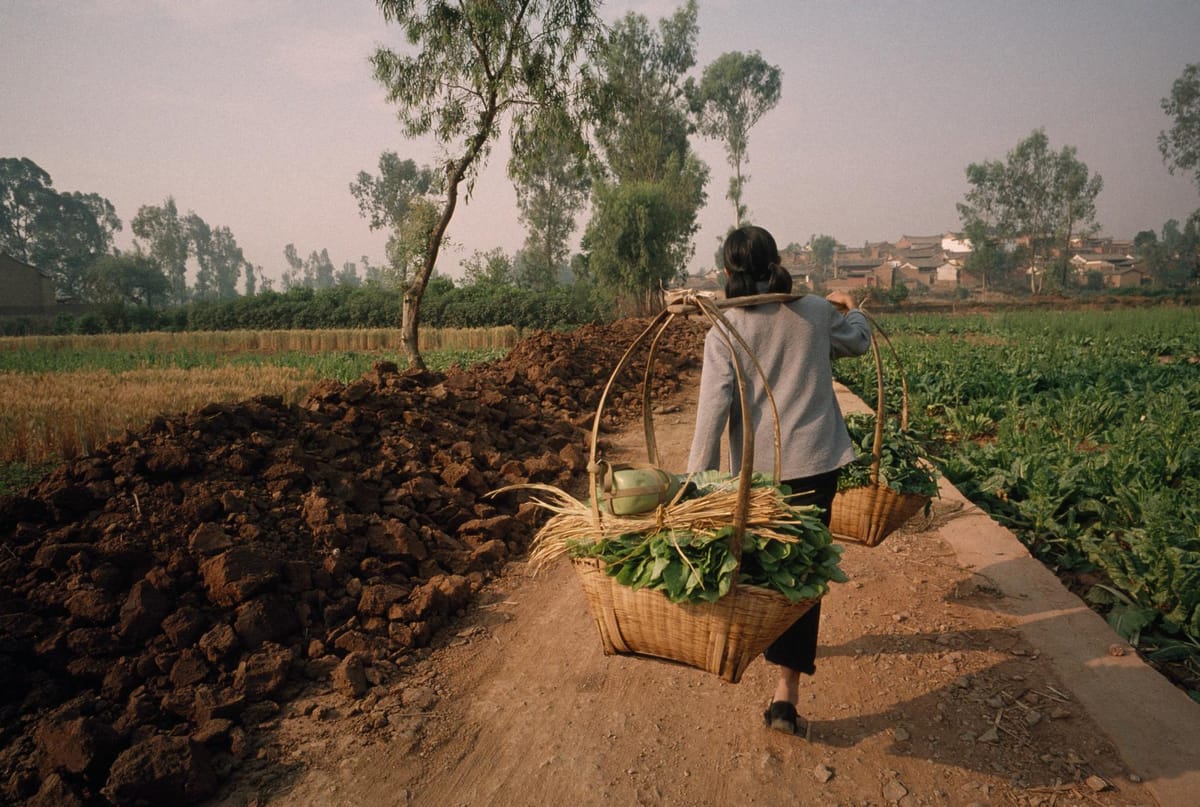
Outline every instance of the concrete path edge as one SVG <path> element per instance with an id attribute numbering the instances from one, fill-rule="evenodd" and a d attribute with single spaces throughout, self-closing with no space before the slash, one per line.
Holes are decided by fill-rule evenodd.
<path id="1" fill-rule="evenodd" d="M 1054 671 L 1118 749 L 1127 766 L 1143 780 L 1163 807 L 1195 807 L 1200 804 L 1200 705 L 1142 660 L 1100 615 L 1062 585 L 1056 575 L 1033 556 L 1012 532 L 999 525 L 944 479 L 939 483 L 942 500 L 963 503 L 960 512 L 936 532 L 954 552 L 960 565 L 989 581 L 1002 595 L 993 607 L 1017 619 L 1019 629 L 1034 648 L 1052 663 Z"/>

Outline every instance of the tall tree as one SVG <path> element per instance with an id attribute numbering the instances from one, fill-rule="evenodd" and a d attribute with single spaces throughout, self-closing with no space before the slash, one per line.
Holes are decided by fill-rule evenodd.
<path id="1" fill-rule="evenodd" d="M 88 270 L 97 259 L 112 253 L 113 233 L 123 227 L 111 203 L 100 195 L 71 192 L 58 194 L 46 220 L 39 225 L 41 234 L 33 259 L 34 264 L 50 269 L 60 290 L 70 295 L 86 299 Z"/>
<path id="2" fill-rule="evenodd" d="M 93 193 L 60 192 L 55 189 L 49 174 L 28 158 L 1 158 L 0 163 L 0 249 L 14 257 L 50 273 L 60 294 L 87 299 L 89 269 L 97 259 L 112 252 L 113 234 L 123 227 L 109 200 Z"/>
<path id="3" fill-rule="evenodd" d="M 1172 219 L 1163 224 L 1161 244 L 1164 261 L 1164 270 L 1160 281 L 1167 286 L 1181 286 L 1200 278 L 1200 211 L 1195 211 L 1181 227 L 1179 220 Z"/>
<path id="4" fill-rule="evenodd" d="M 695 64 L 697 4 L 690 0 L 672 16 L 660 21 L 656 31 L 644 16 L 630 12 L 611 28 L 584 74 L 584 89 L 597 155 L 592 203 L 593 213 L 582 239 L 589 273 L 616 298 L 623 299 L 636 311 L 645 311 L 657 304 L 663 287 L 686 275 L 686 265 L 694 250 L 692 238 L 697 228 L 696 216 L 705 199 L 706 167 L 694 154 L 689 143 L 689 110 L 685 89 L 685 75 Z"/>
<path id="5" fill-rule="evenodd" d="M 1009 152 L 1005 160 L 970 164 L 966 170 L 968 182 L 972 187 L 958 207 L 963 224 L 978 236 L 1002 241 L 1013 238 L 1028 240 L 1031 257 L 1031 289 L 1038 290 L 1037 273 L 1047 270 L 1053 251 L 1059 249 L 1059 280 L 1065 283 L 1068 266 L 1065 257 L 1072 236 L 1082 228 L 1095 227 L 1095 201 L 1103 186 L 1102 178 L 1089 172 L 1087 166 L 1078 159 L 1075 147 L 1067 145 L 1057 152 L 1051 149 L 1045 131 L 1039 128 Z"/>
<path id="6" fill-rule="evenodd" d="M 734 228 L 746 222 L 748 211 L 743 199 L 744 186 L 749 177 L 742 172 L 748 160 L 749 131 L 765 113 L 775 107 L 780 99 L 782 70 L 764 61 L 758 51 L 748 53 L 726 52 L 705 67 L 698 85 L 689 79 L 687 89 L 697 116 L 699 131 L 707 137 L 721 142 L 724 146 L 728 163 L 733 171 L 726 196 L 734 205 Z"/>
<path id="7" fill-rule="evenodd" d="M 486 251 L 477 250 L 467 259 L 463 261 L 464 276 L 462 286 L 515 286 L 514 268 L 512 259 L 499 248 Z"/>
<path id="8" fill-rule="evenodd" d="M 288 268 L 284 270 L 281 280 L 284 291 L 294 288 L 304 287 L 304 261 L 299 255 L 294 244 L 289 242 L 284 249 L 284 255 Z"/>
<path id="9" fill-rule="evenodd" d="M 222 225 L 212 229 L 209 243 L 210 255 L 210 264 L 217 299 L 231 299 L 238 296 L 237 283 L 240 275 L 244 272 L 249 273 L 251 267 L 244 257 L 244 253 L 228 226 Z"/>
<path id="10" fill-rule="evenodd" d="M 982 288 L 987 289 L 994 285 L 996 278 L 1000 277 L 1012 268 L 1012 255 L 997 238 L 993 229 L 980 219 L 973 219 L 966 224 L 964 235 L 971 245 L 971 251 L 964 262 L 964 269 L 979 277 Z"/>
<path id="11" fill-rule="evenodd" d="M 1062 251 L 1062 258 L 1058 263 L 1061 274 L 1059 280 L 1065 286 L 1069 269 L 1068 254 L 1073 236 L 1077 234 L 1092 234 L 1100 228 L 1096 220 L 1096 199 L 1103 187 L 1103 181 L 1100 175 L 1090 173 L 1086 165 L 1077 158 L 1077 149 L 1073 146 L 1064 146 L 1056 155 L 1054 161 L 1055 172 L 1053 201 L 1057 208 L 1057 215 L 1053 227 L 1052 234 Z"/>
<path id="12" fill-rule="evenodd" d="M 326 248 L 318 252 L 313 250 L 305 263 L 305 285 L 311 288 L 320 290 L 332 288 L 334 284 L 335 270 L 333 263 Z"/>
<path id="13" fill-rule="evenodd" d="M 158 262 L 170 284 L 168 302 L 179 305 L 188 301 L 186 270 L 190 241 L 189 233 L 172 197 L 168 197 L 161 206 L 142 206 L 131 223 L 132 232 L 145 243 L 145 248 L 149 255 Z"/>
<path id="14" fill-rule="evenodd" d="M 259 265 L 253 265 L 247 262 L 244 267 L 244 295 L 247 297 L 252 297 L 256 295 L 260 288 L 263 275 L 263 268 Z M 264 286 L 262 290 L 267 290 Z"/>
<path id="15" fill-rule="evenodd" d="M 514 149 L 509 164 L 509 174 L 514 182 L 520 219 L 526 227 L 526 237 L 519 261 L 517 281 L 522 287 L 544 290 L 554 285 L 559 270 L 566 267 L 570 249 L 569 240 L 576 227 L 575 217 L 585 203 L 590 180 L 586 163 L 586 147 L 579 128 L 563 108 L 548 108 L 535 117 L 528 128 L 514 133 Z"/>
<path id="16" fill-rule="evenodd" d="M 137 253 L 124 253 L 119 255 L 104 255 L 89 267 L 88 277 L 89 291 L 88 298 L 96 302 L 151 306 L 164 302 L 170 284 L 156 261 L 146 255 Z"/>
<path id="17" fill-rule="evenodd" d="M 423 263 L 405 286 L 402 308 L 402 343 L 411 366 L 425 368 L 417 338 L 421 298 L 434 271 L 442 243 L 463 189 L 469 194 L 505 115 L 513 115 L 518 121 L 537 107 L 562 103 L 562 94 L 571 81 L 576 53 L 599 26 L 593 0 L 376 0 L 386 19 L 403 27 L 407 42 L 402 53 L 379 47 L 372 58 L 376 77 L 387 89 L 388 100 L 396 104 L 407 137 L 432 135 L 445 152 L 442 195 L 426 245 Z"/>
<path id="18" fill-rule="evenodd" d="M 373 175 L 361 170 L 349 189 L 357 201 L 361 215 L 369 221 L 371 230 L 384 229 L 389 233 L 386 249 L 388 270 L 377 269 L 378 280 L 387 278 L 403 290 L 418 272 L 425 259 L 430 237 L 437 220 L 437 208 L 432 196 L 438 192 L 439 176 L 429 167 L 418 167 L 412 159 L 401 160 L 395 152 L 383 151 L 378 162 L 379 174 Z"/>
<path id="19" fill-rule="evenodd" d="M 834 237 L 822 234 L 813 236 L 810 240 L 810 247 L 814 264 L 824 271 L 828 272 L 834 267 L 834 258 L 838 243 Z"/>
<path id="20" fill-rule="evenodd" d="M 361 258 L 361 263 L 363 268 L 362 277 L 364 283 L 375 283 L 382 284 L 385 282 L 387 273 L 384 267 L 377 265 L 371 263 L 369 256 L 363 255 Z"/>
<path id="21" fill-rule="evenodd" d="M 358 274 L 356 262 L 346 260 L 334 278 L 336 286 L 344 286 L 350 288 L 355 288 L 361 286 L 361 280 Z"/>
<path id="22" fill-rule="evenodd" d="M 1200 189 L 1200 127 L 1200 62 L 1186 65 L 1180 77 L 1173 82 L 1170 95 L 1160 101 L 1165 113 L 1174 120 L 1171 129 L 1160 132 L 1158 139 L 1159 149 L 1172 175 L 1176 170 L 1193 173 L 1193 178 Z"/>
<path id="23" fill-rule="evenodd" d="M 183 225 L 187 235 L 190 255 L 194 257 L 198 266 L 191 294 L 196 299 L 204 300 L 216 298 L 216 279 L 212 251 L 212 229 L 201 217 L 193 212 L 189 212 L 183 219 Z"/>
<path id="24" fill-rule="evenodd" d="M 37 222 L 44 209 L 57 194 L 53 189 L 50 175 L 34 162 L 26 158 L 2 158 L 0 162 L 0 249 L 13 257 L 28 263 L 32 261 L 37 231 Z"/>

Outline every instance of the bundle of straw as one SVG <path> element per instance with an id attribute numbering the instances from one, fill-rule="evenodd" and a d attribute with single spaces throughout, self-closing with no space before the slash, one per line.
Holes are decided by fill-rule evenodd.
<path id="1" fill-rule="evenodd" d="M 531 545 L 530 556 L 537 569 L 569 552 L 573 545 L 596 543 L 627 534 L 653 534 L 664 531 L 684 531 L 711 538 L 732 523 L 738 493 L 731 486 L 719 487 L 698 497 L 684 499 L 679 495 L 672 501 L 646 513 L 627 515 L 600 514 L 599 520 L 590 505 L 553 486 L 541 484 L 521 484 L 495 490 L 492 495 L 520 489 L 536 491 L 544 496 L 532 499 L 535 503 L 553 514 L 535 536 Z M 796 542 L 796 535 L 779 529 L 804 524 L 797 515 L 812 508 L 799 508 L 789 504 L 781 490 L 772 486 L 756 486 L 751 489 L 745 530 L 774 540 Z"/>

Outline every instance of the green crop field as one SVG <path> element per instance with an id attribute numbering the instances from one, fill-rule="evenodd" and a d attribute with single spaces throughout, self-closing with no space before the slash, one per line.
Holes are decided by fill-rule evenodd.
<path id="1" fill-rule="evenodd" d="M 1196 693 L 1200 686 L 1200 313 L 1195 308 L 1164 307 L 1133 310 L 1048 311 L 958 316 L 887 316 L 878 322 L 895 346 L 908 388 L 911 430 L 921 436 L 942 471 L 966 495 L 1015 532 L 1034 554 L 1060 573 L 1108 616 L 1115 629 Z M 873 405 L 876 399 L 876 371 L 872 361 L 840 362 L 840 378 Z M 885 359 L 885 400 L 894 414 L 903 394 L 896 362 Z"/>

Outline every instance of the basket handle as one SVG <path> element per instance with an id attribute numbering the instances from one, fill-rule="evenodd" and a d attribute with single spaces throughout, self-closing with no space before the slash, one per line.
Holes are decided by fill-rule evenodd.
<path id="1" fill-rule="evenodd" d="M 680 313 L 701 312 L 713 326 L 722 325 L 717 329 L 730 348 L 738 385 L 739 401 L 744 426 L 742 440 L 742 460 L 738 478 L 738 494 L 733 515 L 734 532 L 730 537 L 730 546 L 740 570 L 742 542 L 748 515 L 754 456 L 754 434 L 751 428 L 750 405 L 741 362 L 733 348 L 733 342 L 737 341 L 749 356 L 764 383 L 775 423 L 775 473 L 778 478 L 781 466 L 781 441 L 777 409 L 763 369 L 749 347 L 720 311 L 716 301 L 693 295 L 687 295 L 687 304 L 669 306 L 658 314 L 628 347 L 610 376 L 602 392 L 593 421 L 588 469 L 593 520 L 599 525 L 602 517 L 595 492 L 598 476 L 603 472 L 605 464 L 597 460 L 598 439 L 602 412 L 617 378 L 629 363 L 636 349 L 653 332 L 653 337 L 643 378 L 642 400 L 648 459 L 653 464 L 659 463 L 651 411 L 649 382 L 653 364 L 663 332 Z M 796 295 L 757 295 L 753 298 L 739 298 L 741 305 L 796 299 Z M 736 586 L 737 568 L 732 585 Z"/>
<path id="2" fill-rule="evenodd" d="M 871 347 L 876 370 L 877 392 L 876 418 L 870 475 L 872 485 L 878 484 L 878 474 L 881 461 L 884 421 L 886 417 L 885 392 L 882 363 L 877 336 L 882 337 L 898 369 L 900 377 L 902 396 L 899 424 L 902 431 L 908 428 L 908 390 L 902 363 L 894 346 L 887 334 L 873 317 L 860 309 L 872 326 Z"/>
<path id="3" fill-rule="evenodd" d="M 593 521 L 598 525 L 602 520 L 598 501 L 595 494 L 598 478 L 604 471 L 604 466 L 597 462 L 597 447 L 602 413 L 610 393 L 619 375 L 629 363 L 635 350 L 653 329 L 665 327 L 672 317 L 665 309 L 654 317 L 651 322 L 631 343 L 619 360 L 602 391 L 594 418 L 591 432 L 588 470 Z"/>

